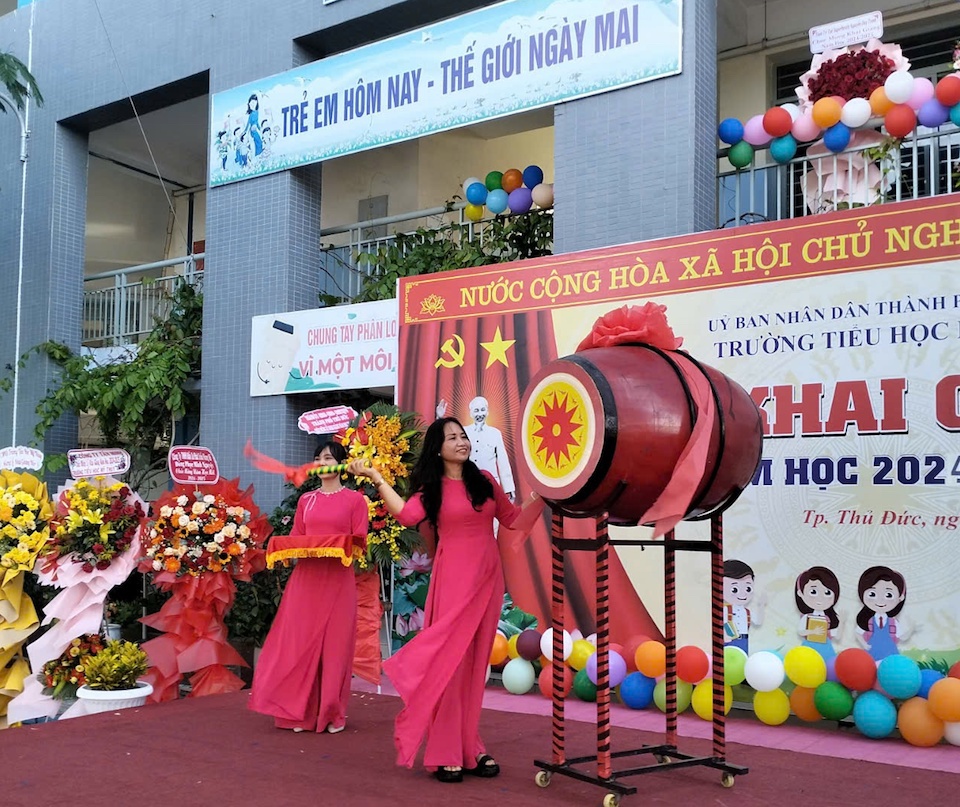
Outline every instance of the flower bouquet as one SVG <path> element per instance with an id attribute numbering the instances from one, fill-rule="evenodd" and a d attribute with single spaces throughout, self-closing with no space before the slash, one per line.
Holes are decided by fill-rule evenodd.
<path id="1" fill-rule="evenodd" d="M 883 43 L 875 38 L 865 44 L 824 51 L 814 55 L 809 70 L 800 77 L 800 85 L 796 90 L 802 111 L 811 107 L 822 98 L 837 96 L 847 100 L 858 98 L 869 99 L 874 90 L 883 86 L 887 78 L 896 70 L 908 70 L 911 62 L 903 56 L 900 45 Z"/>
<path id="2" fill-rule="evenodd" d="M 43 688 L 43 694 L 57 700 L 66 701 L 75 699 L 78 688 L 87 683 L 87 673 L 90 660 L 104 649 L 104 642 L 99 634 L 85 634 L 72 640 L 68 646 L 59 657 L 46 662 L 37 677 Z"/>
<path id="3" fill-rule="evenodd" d="M 217 484 L 200 489 L 179 485 L 159 498 L 153 505 L 154 518 L 146 524 L 145 553 L 140 565 L 141 571 L 152 574 L 155 586 L 172 594 L 159 611 L 140 620 L 164 634 L 143 644 L 151 662 L 145 679 L 153 685 L 152 701 L 177 699 L 182 675 L 190 672 L 190 697 L 241 690 L 243 682 L 226 667 L 248 665 L 228 642 L 224 620 L 233 603 L 236 591 L 235 580 L 249 581 L 252 574 L 265 568 L 263 544 L 270 533 L 270 524 L 254 504 L 252 487 L 241 491 L 237 480 L 220 480 Z"/>

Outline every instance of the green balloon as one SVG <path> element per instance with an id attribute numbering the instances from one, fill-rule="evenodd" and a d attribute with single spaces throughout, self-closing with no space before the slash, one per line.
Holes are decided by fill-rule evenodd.
<path id="1" fill-rule="evenodd" d="M 597 686 L 588 678 L 586 669 L 582 669 L 575 674 L 573 685 L 573 690 L 575 695 L 583 701 L 592 702 L 596 701 Z"/>
<path id="2" fill-rule="evenodd" d="M 739 647 L 731 646 L 724 647 L 724 676 L 725 684 L 729 686 L 735 686 L 741 683 L 745 680 L 745 667 L 748 656 Z"/>
<path id="3" fill-rule="evenodd" d="M 741 141 L 729 148 L 728 155 L 728 159 L 733 166 L 738 169 L 744 169 L 752 163 L 754 156 L 754 149 L 750 144 L 745 141 Z"/>
<path id="4" fill-rule="evenodd" d="M 854 699 L 850 691 L 838 682 L 827 681 L 817 687 L 814 693 L 814 704 L 818 712 L 827 720 L 841 720 L 849 716 L 853 711 Z"/>
<path id="5" fill-rule="evenodd" d="M 682 713 L 690 706 L 693 692 L 693 685 L 678 679 L 677 684 L 677 712 Z M 665 679 L 661 679 L 656 684 L 654 689 L 653 698 L 655 704 L 662 712 L 666 712 L 666 683 Z"/>
<path id="6" fill-rule="evenodd" d="M 491 171 L 486 176 L 485 181 L 485 185 L 488 191 L 498 190 L 502 188 L 502 172 L 496 171 Z M 751 159 L 752 157 L 752 149 L 751 151 Z"/>

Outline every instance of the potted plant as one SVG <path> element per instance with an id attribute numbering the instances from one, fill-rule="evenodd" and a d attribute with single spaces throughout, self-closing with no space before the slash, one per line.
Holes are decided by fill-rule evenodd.
<path id="1" fill-rule="evenodd" d="M 97 654 L 90 657 L 85 666 L 86 683 L 77 689 L 77 697 L 85 702 L 86 712 L 100 712 L 143 705 L 153 689 L 150 683 L 137 680 L 146 673 L 148 663 L 147 654 L 135 642 L 111 640 Z"/>

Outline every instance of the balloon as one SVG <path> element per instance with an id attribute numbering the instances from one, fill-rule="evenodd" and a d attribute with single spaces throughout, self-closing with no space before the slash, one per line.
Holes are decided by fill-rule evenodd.
<path id="1" fill-rule="evenodd" d="M 890 102 L 895 105 L 900 104 L 904 104 L 910 99 L 913 89 L 914 78 L 908 71 L 901 70 L 891 73 L 886 79 L 884 85 L 885 93 Z"/>
<path id="2" fill-rule="evenodd" d="M 952 74 L 940 79 L 935 89 L 935 97 L 944 107 L 952 107 L 960 102 L 960 77 Z"/>
<path id="3" fill-rule="evenodd" d="M 469 220 L 475 222 L 481 221 L 484 215 L 484 210 L 483 206 L 469 203 L 464 207 L 464 215 Z"/>
<path id="4" fill-rule="evenodd" d="M 917 119 L 921 125 L 931 128 L 936 128 L 947 122 L 950 118 L 950 111 L 937 100 L 935 98 L 931 98 L 920 107 L 917 114 Z"/>
<path id="5" fill-rule="evenodd" d="M 747 654 L 740 648 L 732 645 L 724 648 L 724 680 L 726 685 L 735 686 L 741 683 L 745 680 L 745 667 L 747 660 Z"/>
<path id="6" fill-rule="evenodd" d="M 546 629 L 541 638 L 540 647 L 542 655 L 549 661 L 553 661 L 553 627 Z M 570 634 L 564 630 L 563 633 L 563 660 L 567 659 L 572 648 L 572 640 Z"/>
<path id="7" fill-rule="evenodd" d="M 690 706 L 692 697 L 693 685 L 683 681 L 677 681 L 676 695 L 677 705 L 677 714 L 682 713 Z M 653 694 L 653 700 L 660 711 L 666 713 L 666 679 L 661 679 L 656 682 Z"/>
<path id="8" fill-rule="evenodd" d="M 495 189 L 488 192 L 486 203 L 488 209 L 496 215 L 502 213 L 507 209 L 508 203 L 508 196 L 507 192 L 501 189 Z"/>
<path id="9" fill-rule="evenodd" d="M 813 120 L 820 128 L 825 129 L 834 125 L 840 121 L 842 110 L 841 104 L 835 98 L 829 97 L 820 99 L 813 104 L 812 115 Z"/>
<path id="10" fill-rule="evenodd" d="M 853 717 L 855 725 L 864 735 L 873 739 L 881 739 L 888 736 L 896 726 L 898 717 L 896 708 L 890 700 L 879 693 L 872 691 L 862 693 L 856 698 L 853 708 Z"/>
<path id="11" fill-rule="evenodd" d="M 884 124 L 888 132 L 891 136 L 900 138 L 909 135 L 914 129 L 917 122 L 915 113 L 908 105 L 900 103 L 894 106 L 885 114 Z"/>
<path id="12" fill-rule="evenodd" d="M 703 680 L 694 687 L 691 698 L 691 704 L 694 712 L 703 720 L 712 721 L 713 717 L 713 699 L 712 680 Z M 732 688 L 724 685 L 724 714 L 729 713 L 733 700 Z"/>
<path id="13" fill-rule="evenodd" d="M 571 652 L 566 660 L 571 667 L 575 670 L 584 670 L 589 656 L 596 652 L 596 648 L 590 643 L 583 639 L 577 639 L 573 641 Z"/>
<path id="14" fill-rule="evenodd" d="M 884 658 L 878 666 L 877 675 L 880 686 L 892 699 L 905 700 L 917 695 L 921 686 L 922 678 L 920 668 L 914 660 L 906 656 L 896 654 Z"/>
<path id="15" fill-rule="evenodd" d="M 752 146 L 744 140 L 730 147 L 727 155 L 730 162 L 735 168 L 741 169 L 750 165 L 753 160 L 754 154 L 754 150 Z"/>
<path id="16" fill-rule="evenodd" d="M 682 680 L 695 684 L 703 680 L 709 672 L 710 667 L 709 660 L 705 652 L 698 647 L 690 645 L 682 647 L 677 651 L 677 675 Z"/>
<path id="17" fill-rule="evenodd" d="M 826 660 L 827 676 L 827 680 L 835 682 L 839 680 L 836 673 L 836 656 L 832 656 Z"/>
<path id="18" fill-rule="evenodd" d="M 953 663 L 948 672 L 948 677 L 960 679 L 960 661 Z"/>
<path id="19" fill-rule="evenodd" d="M 786 676 L 796 685 L 813 689 L 826 681 L 827 673 L 826 664 L 822 656 L 812 648 L 804 646 L 797 646 L 787 652 L 784 661 L 784 668 Z"/>
<path id="20" fill-rule="evenodd" d="M 491 676 L 492 670 L 492 665 L 488 665 L 485 678 L 485 684 L 489 682 Z"/>
<path id="21" fill-rule="evenodd" d="M 519 658 L 519 653 L 517 649 L 517 640 L 519 635 L 516 634 L 508 638 L 508 655 L 510 659 L 515 659 Z"/>
<path id="22" fill-rule="evenodd" d="M 544 176 L 543 170 L 538 165 L 529 165 L 523 170 L 522 175 L 523 185 L 531 190 L 543 182 Z"/>
<path id="23" fill-rule="evenodd" d="M 814 703 L 817 710 L 825 719 L 838 721 L 847 717 L 851 714 L 854 703 L 853 697 L 849 690 L 840 683 L 832 682 L 825 682 L 816 688 L 814 695 Z"/>
<path id="24" fill-rule="evenodd" d="M 871 107 L 872 114 L 876 116 L 884 116 L 894 104 L 887 96 L 884 86 L 879 86 L 870 95 L 869 103 Z"/>
<path id="25" fill-rule="evenodd" d="M 626 662 L 620 654 L 614 651 L 609 651 L 609 679 L 608 684 L 610 688 L 614 688 L 622 682 L 626 676 L 627 672 Z M 597 665 L 599 657 L 599 653 L 595 652 L 589 656 L 585 667 L 588 676 L 592 683 L 597 684 Z"/>
<path id="26" fill-rule="evenodd" d="M 483 184 L 482 180 L 476 177 L 470 177 L 465 180 L 462 186 L 464 192 L 466 195 L 467 190 L 471 185 L 476 183 Z"/>
<path id="27" fill-rule="evenodd" d="M 538 678 L 538 686 L 541 693 L 546 699 L 552 699 L 553 695 L 553 679 L 554 669 L 552 664 L 548 664 L 543 667 Z M 564 698 L 568 695 L 573 685 L 573 674 L 569 667 L 562 665 L 563 680 L 561 694 Z"/>
<path id="28" fill-rule="evenodd" d="M 628 672 L 632 673 L 637 671 L 636 664 L 636 652 L 638 647 L 645 642 L 650 641 L 649 637 L 640 635 L 636 635 L 629 638 L 624 645 L 624 649 L 623 654 L 628 666 Z"/>
<path id="29" fill-rule="evenodd" d="M 598 647 L 598 637 L 597 633 L 593 633 L 583 638 L 595 647 Z"/>
<path id="30" fill-rule="evenodd" d="M 783 661 L 775 653 L 768 651 L 760 651 L 749 655 L 745 667 L 745 674 L 747 683 L 758 692 L 766 692 L 778 689 L 783 682 L 785 674 Z"/>
<path id="31" fill-rule="evenodd" d="M 908 98 L 907 103 L 912 109 L 919 110 L 925 103 L 934 98 L 935 92 L 934 86 L 928 78 L 923 77 L 919 77 L 914 79 L 913 85 L 910 97 Z"/>
<path id="32" fill-rule="evenodd" d="M 945 677 L 941 672 L 931 669 L 923 669 L 921 672 L 921 684 L 920 688 L 916 694 L 921 697 L 928 698 L 930 689 L 933 684 Z"/>
<path id="33" fill-rule="evenodd" d="M 787 163 L 796 155 L 797 149 L 797 142 L 791 133 L 773 140 L 770 145 L 770 154 L 777 163 Z"/>
<path id="34" fill-rule="evenodd" d="M 942 721 L 949 722 L 960 722 L 960 680 L 951 677 L 947 677 L 933 684 L 930 688 L 928 699 L 929 706 L 932 714 Z"/>
<path id="35" fill-rule="evenodd" d="M 573 682 L 573 693 L 580 699 L 587 702 L 594 702 L 596 699 L 596 685 L 592 683 L 587 675 L 586 670 L 582 669 L 576 673 Z"/>
<path id="36" fill-rule="evenodd" d="M 944 724 L 944 738 L 946 742 L 954 746 L 960 746 L 960 722 L 950 722 Z"/>
<path id="37" fill-rule="evenodd" d="M 927 700 L 917 697 L 905 701 L 900 707 L 897 722 L 901 737 L 912 745 L 920 747 L 930 747 L 936 745 L 944 738 L 944 721 L 933 713 Z"/>
<path id="38" fill-rule="evenodd" d="M 578 640 L 584 639 L 582 632 L 578 629 L 574 629 L 571 633 L 571 637 L 574 642 Z"/>
<path id="39" fill-rule="evenodd" d="M 950 109 L 950 119 L 953 124 L 960 127 L 960 103 L 959 103 Z M 955 667 L 959 666 L 956 663 L 954 666 Z"/>
<path id="40" fill-rule="evenodd" d="M 795 122 L 801 114 L 799 106 L 794 103 L 786 103 L 780 105 L 780 108 L 788 112 L 791 118 L 791 123 Z"/>
<path id="41" fill-rule="evenodd" d="M 872 689 L 876 679 L 877 666 L 873 658 L 867 651 L 860 648 L 849 648 L 840 652 L 837 656 L 835 664 L 837 679 L 843 686 L 855 691 L 866 691 Z"/>
<path id="42" fill-rule="evenodd" d="M 744 132 L 743 139 L 749 144 L 755 146 L 762 146 L 767 144 L 773 138 L 763 127 L 763 115 L 755 115 L 747 121 L 744 127 Z"/>
<path id="43" fill-rule="evenodd" d="M 769 108 L 764 114 L 762 118 L 762 125 L 765 131 L 773 137 L 781 137 L 791 131 L 793 119 L 788 111 L 778 107 Z"/>
<path id="44" fill-rule="evenodd" d="M 718 138 L 723 142 L 729 145 L 734 145 L 742 140 L 744 135 L 744 126 L 737 118 L 727 118 L 720 122 L 717 131 Z"/>
<path id="45" fill-rule="evenodd" d="M 482 183 L 478 181 L 467 187 L 466 192 L 466 200 L 473 205 L 483 205 L 486 200 L 488 192 L 486 186 Z"/>
<path id="46" fill-rule="evenodd" d="M 796 686 L 789 696 L 790 706 L 792 710 L 797 717 L 807 722 L 815 722 L 820 720 L 821 716 L 815 705 L 815 689 L 801 686 Z"/>
<path id="47" fill-rule="evenodd" d="M 652 702 L 654 690 L 657 683 L 655 679 L 646 676 L 639 672 L 632 672 L 625 677 L 619 688 L 619 695 L 622 702 L 631 709 L 639 709 L 646 708 Z"/>
<path id="48" fill-rule="evenodd" d="M 519 657 L 523 658 L 529 661 L 535 661 L 541 656 L 541 646 L 540 648 L 541 636 L 537 630 L 528 629 L 520 633 L 516 642 L 516 647 Z"/>
<path id="49" fill-rule="evenodd" d="M 490 171 L 485 178 L 484 183 L 488 191 L 498 190 L 502 188 L 502 180 L 503 174 L 498 171 Z"/>
<path id="50" fill-rule="evenodd" d="M 851 137 L 850 129 L 842 123 L 836 123 L 828 128 L 824 133 L 823 140 L 824 145 L 831 151 L 835 153 L 839 153 L 846 149 Z"/>
<path id="51" fill-rule="evenodd" d="M 809 142 L 815 139 L 820 135 L 821 128 L 814 122 L 811 111 L 806 111 L 801 114 L 794 123 L 792 129 L 792 133 L 795 139 L 799 142 Z"/>
<path id="52" fill-rule="evenodd" d="M 506 664 L 502 672 L 502 681 L 504 686 L 510 693 L 519 695 L 526 694 L 533 686 L 536 680 L 536 676 L 533 666 L 530 662 L 520 658 L 514 658 Z"/>
<path id="53" fill-rule="evenodd" d="M 753 701 L 754 712 L 763 723 L 774 726 L 779 725 L 786 721 L 790 714 L 790 701 L 786 694 L 780 689 L 774 689 L 769 691 L 759 691 L 755 693 Z"/>
<path id="54" fill-rule="evenodd" d="M 635 661 L 638 671 L 652 678 L 657 678 L 665 674 L 666 666 L 666 651 L 663 643 L 656 641 L 647 641 L 640 645 L 635 652 Z"/>
<path id="55" fill-rule="evenodd" d="M 508 194 L 520 187 L 523 183 L 523 178 L 522 173 L 519 169 L 511 168 L 504 172 L 501 179 L 501 188 L 507 192 Z"/>
<path id="56" fill-rule="evenodd" d="M 533 203 L 531 192 L 527 187 L 519 187 L 510 192 L 508 196 L 508 205 L 511 212 L 515 214 L 521 214 L 529 211 Z"/>
<path id="57" fill-rule="evenodd" d="M 841 114 L 841 122 L 848 127 L 852 129 L 858 128 L 866 124 L 872 115 L 872 110 L 870 102 L 866 99 L 862 98 L 852 98 L 844 104 Z"/>
<path id="58" fill-rule="evenodd" d="M 540 207 L 545 208 L 552 206 L 554 203 L 554 193 L 552 184 L 541 183 L 535 186 L 531 192 L 532 201 Z"/>
<path id="59" fill-rule="evenodd" d="M 494 666 L 498 666 L 508 659 L 508 641 L 499 631 L 495 636 L 493 645 L 489 659 L 489 663 Z"/>

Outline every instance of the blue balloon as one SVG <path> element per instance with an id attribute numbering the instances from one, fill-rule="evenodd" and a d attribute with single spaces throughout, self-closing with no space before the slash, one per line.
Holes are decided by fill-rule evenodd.
<path id="1" fill-rule="evenodd" d="M 526 187 L 520 187 L 510 192 L 508 196 L 508 205 L 511 212 L 515 214 L 520 214 L 528 212 L 532 205 L 532 199 L 531 190 Z"/>
<path id="2" fill-rule="evenodd" d="M 522 177 L 523 183 L 527 188 L 532 190 L 537 185 L 542 183 L 544 179 L 544 174 L 541 168 L 536 165 L 530 165 L 523 170 Z"/>
<path id="3" fill-rule="evenodd" d="M 744 131 L 744 126 L 737 118 L 727 118 L 720 122 L 717 130 L 718 138 L 723 142 L 729 145 L 734 145 L 743 139 Z"/>
<path id="4" fill-rule="evenodd" d="M 643 709 L 650 705 L 653 699 L 654 690 L 656 686 L 656 680 L 638 672 L 632 672 L 624 678 L 619 687 L 620 698 L 627 707 L 634 709 Z"/>
<path id="5" fill-rule="evenodd" d="M 851 136 L 850 130 L 844 123 L 837 123 L 827 129 L 823 135 L 823 142 L 827 149 L 834 153 L 842 152 L 848 146 Z"/>
<path id="6" fill-rule="evenodd" d="M 486 205 L 491 212 L 496 215 L 504 212 L 508 206 L 508 196 L 507 192 L 501 189 L 496 189 L 488 192 L 486 199 Z"/>
<path id="7" fill-rule="evenodd" d="M 951 108 L 950 113 L 950 119 L 953 124 L 960 127 L 960 102 Z"/>
<path id="8" fill-rule="evenodd" d="M 928 699 L 929 691 L 933 684 L 945 677 L 942 673 L 932 669 L 923 669 L 921 672 L 921 684 L 919 689 L 917 695 L 923 698 Z"/>
<path id="9" fill-rule="evenodd" d="M 920 108 L 917 113 L 918 122 L 922 125 L 931 128 L 936 128 L 945 123 L 950 117 L 950 111 L 939 102 L 936 98 L 932 98 L 923 104 Z"/>
<path id="10" fill-rule="evenodd" d="M 853 716 L 855 725 L 865 736 L 875 739 L 880 739 L 886 737 L 895 729 L 897 721 L 897 709 L 891 701 L 878 692 L 874 691 L 862 692 L 856 699 L 853 708 Z"/>
<path id="11" fill-rule="evenodd" d="M 488 193 L 487 189 L 484 183 L 480 182 L 474 182 L 466 188 L 466 198 L 469 203 L 476 205 L 483 205 L 486 201 Z"/>
<path id="12" fill-rule="evenodd" d="M 893 698 L 899 700 L 905 700 L 916 696 L 922 684 L 922 678 L 920 669 L 916 661 L 909 657 L 897 654 L 886 657 L 879 664 L 877 673 L 879 683 L 883 690 Z"/>
<path id="13" fill-rule="evenodd" d="M 769 148 L 771 156 L 778 163 L 787 163 L 796 155 L 797 149 L 797 142 L 791 134 L 787 134 L 772 141 Z"/>

